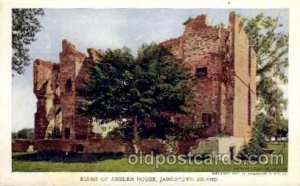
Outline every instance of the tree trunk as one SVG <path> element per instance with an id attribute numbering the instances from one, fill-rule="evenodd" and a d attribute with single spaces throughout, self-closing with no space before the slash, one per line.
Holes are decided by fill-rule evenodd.
<path id="1" fill-rule="evenodd" d="M 134 117 L 133 126 L 133 143 L 135 147 L 135 152 L 136 154 L 140 152 L 140 144 L 139 129 L 139 121 L 137 117 Z"/>

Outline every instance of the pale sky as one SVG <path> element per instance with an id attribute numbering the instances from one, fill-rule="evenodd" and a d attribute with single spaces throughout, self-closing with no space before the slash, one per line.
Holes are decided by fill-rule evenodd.
<path id="1" fill-rule="evenodd" d="M 36 42 L 30 45 L 30 54 L 32 61 L 37 58 L 41 58 L 55 62 L 59 62 L 59 53 L 61 50 L 61 43 L 64 38 L 73 43 L 79 51 L 86 53 L 86 48 L 94 48 L 103 49 L 127 46 L 132 49 L 134 55 L 136 53 L 136 49 L 144 43 L 157 42 L 163 41 L 167 39 L 180 36 L 184 28 L 182 23 L 190 17 L 194 17 L 201 14 L 207 14 L 209 22 L 213 24 L 223 23 L 227 26 L 230 9 L 45 9 L 45 16 L 41 17 L 40 20 L 43 27 L 42 31 L 37 34 Z M 17 131 L 23 128 L 34 128 L 34 114 L 36 111 L 36 98 L 33 92 L 33 69 L 32 64 L 26 68 L 26 72 L 22 75 L 17 75 L 13 78 L 12 95 L 13 123 L 12 130 Z M 284 25 L 283 31 L 288 32 L 288 9 L 236 9 L 235 11 L 243 16 L 252 17 L 262 12 L 268 15 L 275 17 L 279 16 L 280 23 Z M 287 85 L 284 89 L 287 98 Z"/>

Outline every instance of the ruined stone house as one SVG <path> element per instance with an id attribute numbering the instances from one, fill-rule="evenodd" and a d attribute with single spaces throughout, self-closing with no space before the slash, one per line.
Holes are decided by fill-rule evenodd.
<path id="1" fill-rule="evenodd" d="M 188 21 L 185 26 L 185 30 L 182 36 L 159 43 L 170 49 L 176 58 L 191 69 L 191 73 L 195 75 L 196 98 L 188 105 L 193 112 L 187 115 L 172 114 L 171 120 L 185 124 L 201 125 L 203 129 L 199 136 L 203 138 L 212 137 L 221 133 L 232 137 L 233 141 L 228 143 L 241 142 L 249 137 L 252 123 L 255 118 L 256 86 L 256 56 L 236 15 L 232 12 L 229 17 L 229 28 L 222 28 L 208 25 L 206 15 L 201 15 Z M 62 50 L 59 63 L 55 63 L 39 59 L 34 61 L 34 92 L 37 98 L 37 111 L 35 115 L 35 137 L 34 148 L 39 151 L 50 150 L 94 152 L 125 152 L 132 148 L 130 140 L 122 139 L 101 138 L 101 133 L 111 129 L 105 128 L 100 132 L 94 129 L 99 127 L 83 116 L 76 114 L 76 110 L 81 104 L 82 99 L 78 94 L 78 90 L 84 86 L 83 82 L 89 78 L 87 70 L 92 64 L 94 59 L 101 58 L 101 50 L 88 49 L 88 55 L 77 51 L 74 45 L 64 39 L 62 43 Z M 144 141 L 144 147 L 155 146 L 160 147 L 163 143 L 149 139 Z M 110 127 L 116 127 L 117 123 L 111 123 Z"/>

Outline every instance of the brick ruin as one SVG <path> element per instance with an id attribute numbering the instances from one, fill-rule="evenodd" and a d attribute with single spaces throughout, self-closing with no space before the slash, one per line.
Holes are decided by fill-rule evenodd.
<path id="1" fill-rule="evenodd" d="M 249 44 L 248 38 L 242 28 L 239 21 L 232 12 L 229 19 L 230 24 L 229 28 L 220 28 L 207 25 L 207 19 L 205 15 L 201 15 L 190 21 L 186 25 L 186 29 L 181 37 L 165 41 L 161 44 L 171 49 L 177 59 L 182 60 L 184 65 L 188 66 L 196 77 L 196 97 L 189 106 L 194 113 L 184 116 L 174 116 L 177 122 L 188 123 L 197 123 L 198 120 L 203 124 L 205 128 L 202 135 L 208 137 L 213 136 L 217 133 L 221 132 L 228 135 L 238 137 L 248 137 L 251 124 L 255 118 L 256 86 L 256 57 L 255 53 Z"/>
<path id="2" fill-rule="evenodd" d="M 170 49 L 176 58 L 191 69 L 191 73 L 195 75 L 195 99 L 188 105 L 193 112 L 187 115 L 172 114 L 171 120 L 187 125 L 188 124 L 200 125 L 204 128 L 199 133 L 200 138 L 205 138 L 215 136 L 221 133 L 237 138 L 248 139 L 251 129 L 251 124 L 255 118 L 256 88 L 256 55 L 250 45 L 247 37 L 241 26 L 240 22 L 233 12 L 229 17 L 229 28 L 224 28 L 208 25 L 206 15 L 201 15 L 188 21 L 185 26 L 185 30 L 182 36 L 159 43 Z M 91 121 L 84 117 L 76 114 L 76 108 L 80 107 L 82 99 L 78 94 L 78 90 L 84 86 L 84 81 L 90 78 L 87 70 L 92 64 L 94 59 L 101 58 L 102 54 L 101 50 L 87 49 L 87 55 L 76 50 L 75 46 L 66 40 L 62 41 L 62 50 L 59 64 L 39 59 L 34 61 L 34 92 L 37 98 L 37 111 L 35 115 L 35 137 L 34 148 L 39 151 L 52 150 L 70 152 L 78 151 L 91 152 L 133 152 L 133 146 L 130 139 L 112 138 L 104 138 L 93 129 L 95 127 Z M 155 148 L 166 149 L 166 144 L 161 140 L 155 139 L 145 139 L 141 145 L 145 152 Z M 178 148 L 183 147 L 187 144 L 194 144 L 194 142 L 180 142 Z"/>

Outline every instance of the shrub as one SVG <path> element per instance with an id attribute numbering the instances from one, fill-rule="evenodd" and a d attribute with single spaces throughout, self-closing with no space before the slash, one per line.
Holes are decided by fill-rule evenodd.
<path id="1" fill-rule="evenodd" d="M 238 154 L 238 158 L 243 159 L 241 160 L 248 159 L 253 160 L 257 160 L 259 156 L 263 154 L 263 149 L 267 147 L 267 145 L 264 139 L 264 136 L 262 128 L 264 126 L 258 123 L 259 122 L 254 122 L 252 130 L 252 135 L 250 140 L 248 144 L 245 144 L 242 148 L 242 149 Z"/>

